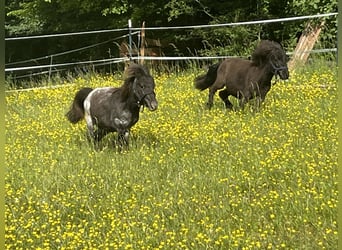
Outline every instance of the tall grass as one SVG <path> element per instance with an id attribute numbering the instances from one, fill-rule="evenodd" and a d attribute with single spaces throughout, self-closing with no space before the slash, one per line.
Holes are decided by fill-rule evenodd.
<path id="1" fill-rule="evenodd" d="M 75 79 L 73 85 L 62 88 L 7 93 L 6 127 L 6 249 L 337 249 L 337 174 L 336 69 L 317 70 L 292 73 L 290 80 L 277 82 L 269 93 L 260 111 L 256 113 L 251 105 L 238 112 L 226 111 L 217 95 L 211 111 L 204 108 L 208 92 L 199 92 L 193 88 L 195 72 L 155 76 L 159 109 L 155 112 L 143 111 L 139 122 L 133 127 L 129 150 L 120 153 L 113 147 L 114 133 L 103 140 L 103 150 L 97 151 L 87 142 L 85 122 L 75 125 L 70 124 L 64 116 L 77 90 L 83 86 L 116 86 L 122 83 L 114 77 L 93 77 L 89 80 Z"/>

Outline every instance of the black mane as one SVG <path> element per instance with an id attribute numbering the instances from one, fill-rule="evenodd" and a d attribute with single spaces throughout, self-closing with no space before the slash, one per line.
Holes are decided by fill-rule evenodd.
<path id="1" fill-rule="evenodd" d="M 133 63 L 129 65 L 127 69 L 126 69 L 124 82 L 122 86 L 121 87 L 122 92 L 122 96 L 127 98 L 132 88 L 132 85 L 134 81 L 136 78 L 138 79 L 144 76 L 147 76 L 152 77 L 150 74 L 149 70 L 144 66 L 139 64 Z"/>
<path id="2" fill-rule="evenodd" d="M 270 56 L 271 55 L 279 53 L 283 53 L 283 49 L 281 45 L 273 41 L 266 40 L 262 40 L 256 48 L 252 54 L 251 59 L 254 65 L 259 66 L 263 64 L 269 60 Z"/>

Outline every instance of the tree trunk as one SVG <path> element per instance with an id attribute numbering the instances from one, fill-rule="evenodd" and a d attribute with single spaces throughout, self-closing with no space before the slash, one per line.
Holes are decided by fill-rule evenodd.
<path id="1" fill-rule="evenodd" d="M 291 70 L 295 70 L 298 66 L 301 66 L 305 64 L 309 56 L 312 49 L 313 49 L 314 45 L 318 39 L 319 35 L 324 24 L 323 20 L 320 24 L 316 24 L 314 25 L 310 22 L 308 22 L 301 36 L 300 37 L 294 52 L 291 59 L 288 64 L 288 68 Z"/>

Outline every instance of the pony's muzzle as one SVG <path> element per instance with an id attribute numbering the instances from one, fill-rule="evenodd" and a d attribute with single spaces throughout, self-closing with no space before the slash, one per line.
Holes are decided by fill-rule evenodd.
<path id="1" fill-rule="evenodd" d="M 154 92 L 153 94 L 148 95 L 144 98 L 145 106 L 147 106 L 150 111 L 153 111 L 157 109 L 158 105 L 158 103 L 155 97 L 155 96 Z"/>
<path id="2" fill-rule="evenodd" d="M 287 80 L 289 77 L 289 72 L 287 68 L 283 70 L 280 70 L 278 74 L 279 74 L 280 78 L 283 80 Z"/>
<path id="3" fill-rule="evenodd" d="M 158 102 L 155 100 L 152 101 L 148 104 L 150 105 L 147 105 L 150 111 L 155 111 L 156 110 L 158 106 Z"/>

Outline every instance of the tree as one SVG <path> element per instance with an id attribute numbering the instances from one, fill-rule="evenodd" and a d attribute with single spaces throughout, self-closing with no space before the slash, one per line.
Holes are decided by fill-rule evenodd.
<path id="1" fill-rule="evenodd" d="M 7 37 L 41 34 L 57 33 L 122 28 L 127 27 L 127 20 L 132 18 L 133 26 L 138 27 L 145 21 L 147 27 L 228 23 L 304 15 L 337 11 L 337 0 L 269 0 L 265 1 L 259 0 L 214 1 L 210 0 L 162 0 L 158 1 L 146 0 L 100 0 L 96 1 L 90 0 L 6 0 L 6 11 L 5 28 Z M 180 54 L 185 55 L 248 55 L 254 47 L 255 43 L 260 39 L 270 39 L 280 42 L 287 48 L 294 48 L 298 38 L 305 26 L 305 22 L 299 20 L 298 22 L 276 23 L 272 24 L 186 30 L 150 31 L 146 33 L 146 37 L 159 39 L 169 45 L 169 50 L 164 51 L 166 55 Z M 23 60 L 60 52 L 105 41 L 121 35 L 111 33 L 107 34 L 72 37 L 11 42 L 6 42 L 6 62 Z M 112 42 L 101 47 L 97 47 L 82 53 L 69 55 L 62 58 L 53 58 L 57 62 L 74 61 L 107 58 L 109 53 L 113 56 L 118 56 L 118 46 Z M 325 27 L 320 37 L 319 47 L 331 47 L 336 44 L 336 35 L 337 25 L 334 18 L 325 19 Z"/>

